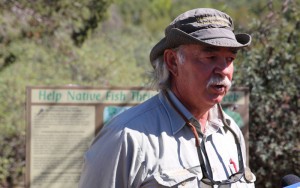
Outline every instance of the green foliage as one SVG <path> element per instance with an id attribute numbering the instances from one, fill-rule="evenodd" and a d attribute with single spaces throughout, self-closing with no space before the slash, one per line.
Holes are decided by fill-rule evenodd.
<path id="1" fill-rule="evenodd" d="M 1 1 L 0 4 L 1 16 L 0 23 L 1 27 L 0 32 L 0 45 L 1 49 L 0 54 L 0 71 L 15 61 L 17 56 L 16 52 L 6 49 L 13 43 L 19 40 L 30 39 L 41 44 L 46 40 L 52 39 L 47 44 L 57 48 L 57 43 L 61 42 L 59 36 L 63 33 L 67 37 L 72 39 L 77 46 L 80 46 L 87 37 L 91 31 L 97 28 L 99 22 L 102 21 L 106 14 L 106 10 L 110 4 L 110 0 L 85 0 L 77 1 L 63 0 L 59 1 L 37 0 L 22 0 L 16 1 Z"/>
<path id="2" fill-rule="evenodd" d="M 254 20 L 251 26 L 253 40 L 253 44 L 250 50 L 243 52 L 244 62 L 239 64 L 237 68 L 239 72 L 236 76 L 236 84 L 245 86 L 248 85 L 251 91 L 250 98 L 251 103 L 250 108 L 250 165 L 254 168 L 257 175 L 257 184 L 266 187 L 274 187 L 280 184 L 280 178 L 273 177 L 282 177 L 287 174 L 300 174 L 299 163 L 299 136 L 300 132 L 299 125 L 299 116 L 298 112 L 299 106 L 300 76 L 300 47 L 300 11 L 295 7 L 299 7 L 299 2 L 294 1 L 286 2 L 280 5 L 271 2 L 266 6 L 262 8 L 256 7 L 264 17 L 259 20 Z"/>
<path id="3" fill-rule="evenodd" d="M 66 85 L 70 84 L 96 86 L 120 86 L 125 85 L 130 82 L 133 85 L 139 86 L 144 82 L 141 75 L 143 72 L 142 68 L 146 65 L 138 65 L 138 60 L 140 64 L 141 59 L 135 57 L 135 53 L 143 43 L 143 35 L 136 35 L 126 36 L 126 34 L 121 34 L 119 30 L 118 32 L 112 32 L 111 35 L 103 34 L 96 34 L 96 39 L 87 41 L 80 49 L 76 48 L 69 50 L 65 49 L 65 52 L 45 46 L 40 46 L 33 42 L 17 43 L 17 42 L 10 46 L 12 50 L 18 54 L 18 61 L 8 69 L 2 70 L 1 75 L 2 79 L 0 81 L 1 88 L 0 97 L 2 104 L 0 108 L 0 119 L 2 123 L 2 131 L 9 133 L 11 128 L 23 130 L 24 122 L 19 120 L 24 118 L 24 110 L 22 107 L 24 104 L 24 99 L 26 86 L 31 85 Z M 143 61 L 147 61 L 147 51 L 142 54 L 137 54 L 144 57 Z M 8 111 L 17 111 L 20 113 L 11 113 L 12 117 L 6 115 Z M 17 120 L 13 126 L 10 125 L 13 119 Z"/>
<path id="4" fill-rule="evenodd" d="M 0 154 L 0 186 L 3 187 L 24 187 L 24 180 L 23 180 L 25 169 L 24 167 L 25 163 L 25 135 L 16 134 L 6 138 L 0 137 L 0 149 L 1 147 Z"/>
<path id="5" fill-rule="evenodd" d="M 141 4 L 139 0 L 133 0 L 129 1 L 119 0 L 117 4 L 120 10 L 120 12 L 124 20 L 127 24 L 131 24 L 142 27 L 146 28 L 151 32 L 153 36 L 158 32 L 157 28 L 162 28 L 166 26 L 170 21 L 170 18 L 168 14 L 171 10 L 172 1 L 170 0 L 157 0 L 145 1 Z"/>

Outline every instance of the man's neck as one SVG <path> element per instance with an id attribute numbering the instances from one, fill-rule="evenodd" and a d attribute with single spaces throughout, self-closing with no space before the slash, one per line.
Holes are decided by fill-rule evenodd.
<path id="1" fill-rule="evenodd" d="M 206 106 L 202 104 L 202 105 L 197 104 L 195 105 L 193 104 L 189 101 L 184 98 L 180 93 L 176 87 L 173 87 L 171 90 L 173 93 L 177 98 L 190 112 L 200 123 L 202 122 L 206 122 L 208 117 L 209 111 L 210 110 L 212 106 Z"/>
<path id="2" fill-rule="evenodd" d="M 209 114 L 209 112 L 206 113 L 201 117 L 200 118 L 196 117 L 198 120 L 200 124 L 202 133 L 206 132 L 205 131 L 205 129 L 207 122 Z"/>

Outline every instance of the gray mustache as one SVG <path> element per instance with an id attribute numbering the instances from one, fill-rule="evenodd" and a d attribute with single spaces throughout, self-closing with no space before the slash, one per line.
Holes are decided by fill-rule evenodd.
<path id="1" fill-rule="evenodd" d="M 213 78 L 212 76 L 208 82 L 207 87 L 211 86 L 212 85 L 223 85 L 228 88 L 230 88 L 232 84 L 232 82 L 227 78 L 229 77 L 220 77 L 214 76 Z"/>

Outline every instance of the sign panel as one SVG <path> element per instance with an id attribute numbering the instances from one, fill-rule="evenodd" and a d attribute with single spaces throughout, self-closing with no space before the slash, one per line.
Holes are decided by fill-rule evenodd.
<path id="1" fill-rule="evenodd" d="M 83 156 L 95 135 L 100 130 L 103 125 L 116 115 L 127 109 L 144 101 L 157 94 L 157 92 L 146 89 L 138 88 L 123 89 L 75 87 L 68 86 L 66 87 L 27 87 L 27 103 L 26 116 L 27 120 L 26 145 L 26 187 L 37 188 L 43 187 L 52 188 L 58 188 L 62 187 L 67 188 L 77 187 L 81 171 Z"/>
<path id="2" fill-rule="evenodd" d="M 27 121 L 26 144 L 26 188 L 38 188 L 42 187 L 53 188 L 73 188 L 77 186 L 80 176 L 84 153 L 88 148 L 93 138 L 108 121 L 113 117 L 133 106 L 145 101 L 157 94 L 156 91 L 143 88 L 102 88 L 82 87 L 67 86 L 63 87 L 27 87 L 27 96 L 26 117 Z M 248 92 L 244 89 L 233 89 L 224 98 L 222 106 L 227 113 L 234 118 L 241 128 L 247 141 L 248 135 Z"/>

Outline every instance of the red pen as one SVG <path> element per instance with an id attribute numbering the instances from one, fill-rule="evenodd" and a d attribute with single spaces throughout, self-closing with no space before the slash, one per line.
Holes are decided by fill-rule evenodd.
<path id="1" fill-rule="evenodd" d="M 237 167 L 235 163 L 231 158 L 230 160 L 230 164 L 232 164 L 234 168 L 236 173 L 238 172 Z"/>

